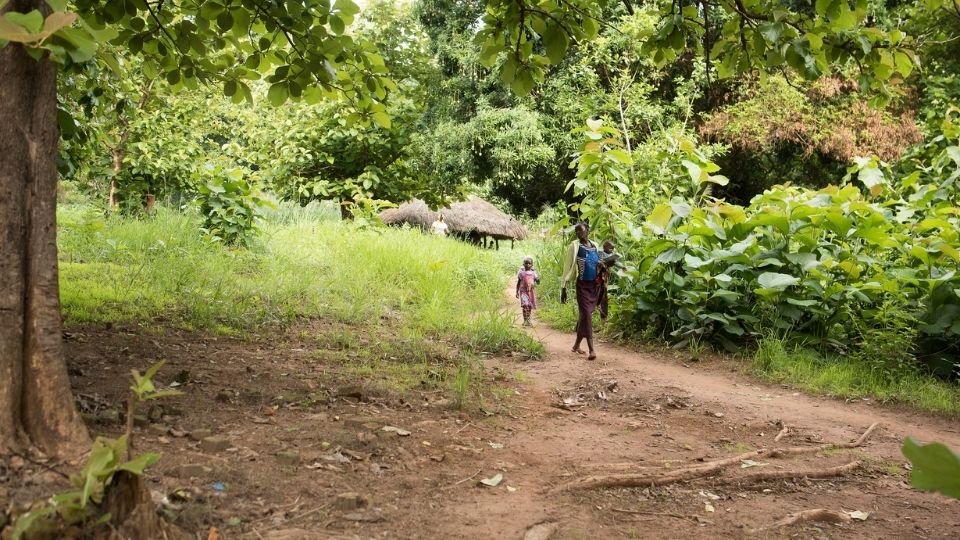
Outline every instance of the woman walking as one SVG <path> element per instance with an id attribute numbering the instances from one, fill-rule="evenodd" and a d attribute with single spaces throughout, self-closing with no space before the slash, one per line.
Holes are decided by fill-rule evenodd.
<path id="1" fill-rule="evenodd" d="M 568 282 L 576 277 L 575 291 L 578 309 L 578 320 L 576 328 L 576 339 L 572 351 L 578 354 L 585 354 L 580 347 L 582 340 L 586 339 L 589 353 L 588 360 L 596 359 L 593 340 L 593 313 L 598 304 L 602 288 L 602 284 L 599 279 L 598 267 L 600 258 L 596 245 L 588 239 L 589 226 L 584 222 L 578 222 L 574 228 L 577 238 L 570 245 L 564 258 L 561 297 L 561 303 L 565 303 L 567 295 L 566 288 Z"/>

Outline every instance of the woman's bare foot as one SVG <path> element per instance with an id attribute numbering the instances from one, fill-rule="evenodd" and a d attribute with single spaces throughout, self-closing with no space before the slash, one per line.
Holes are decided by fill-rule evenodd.
<path id="1" fill-rule="evenodd" d="M 585 354 L 585 351 L 584 351 L 578 347 L 574 347 L 571 351 L 577 354 Z"/>
<path id="2" fill-rule="evenodd" d="M 592 351 L 591 351 L 587 359 L 593 361 L 591 360 L 595 360 L 597 357 L 596 353 Z"/>

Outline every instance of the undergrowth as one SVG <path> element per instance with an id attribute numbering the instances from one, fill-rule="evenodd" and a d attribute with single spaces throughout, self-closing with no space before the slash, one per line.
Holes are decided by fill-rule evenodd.
<path id="1" fill-rule="evenodd" d="M 335 324 L 337 334 L 316 338 L 338 350 L 358 347 L 358 333 L 373 339 L 364 346 L 372 351 L 361 359 L 352 359 L 358 372 L 381 369 L 389 361 L 422 366 L 391 371 L 412 382 L 425 374 L 437 358 L 456 372 L 465 355 L 517 353 L 534 359 L 544 355 L 543 345 L 515 327 L 513 318 L 501 312 L 504 286 L 504 263 L 496 253 L 450 239 L 438 238 L 413 230 L 355 227 L 322 210 L 305 212 L 281 209 L 271 214 L 248 249 L 234 249 L 210 242 L 197 234 L 197 216 L 161 208 L 149 219 L 106 217 L 94 207 L 71 205 L 59 209 L 59 236 L 62 307 L 66 323 L 156 323 L 206 331 L 240 334 L 265 328 L 286 327 L 300 320 L 321 319 Z"/>
<path id="2" fill-rule="evenodd" d="M 960 385 L 954 382 L 944 381 L 918 371 L 901 371 L 893 378 L 869 362 L 832 355 L 828 356 L 774 337 L 768 337 L 761 341 L 749 365 L 751 373 L 767 381 L 788 383 L 800 389 L 841 398 L 869 398 L 884 402 L 907 404 L 923 410 L 950 415 L 960 414 Z"/>

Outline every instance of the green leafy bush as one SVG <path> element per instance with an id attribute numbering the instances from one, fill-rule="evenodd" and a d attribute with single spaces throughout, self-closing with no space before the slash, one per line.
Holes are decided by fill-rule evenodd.
<path id="1" fill-rule="evenodd" d="M 202 231 L 214 240 L 229 245 L 247 245 L 251 237 L 256 231 L 256 225 L 259 214 L 259 208 L 267 205 L 268 201 L 253 190 L 245 178 L 242 170 L 235 168 L 224 168 L 218 164 L 209 164 L 195 174 L 198 190 L 199 211 L 203 218 Z"/>
<path id="2" fill-rule="evenodd" d="M 934 368 L 959 352 L 956 344 L 960 335 L 960 278 L 955 270 L 960 259 L 960 210 L 957 205 L 960 194 L 960 148 L 951 129 L 943 130 L 953 143 L 944 147 L 931 164 L 904 174 L 896 183 L 888 166 L 874 159 L 858 159 L 845 184 L 816 191 L 781 185 L 754 198 L 746 208 L 715 201 L 700 204 L 677 198 L 657 206 L 645 222 L 650 233 L 631 255 L 638 265 L 628 270 L 621 284 L 620 324 L 634 331 L 651 327 L 676 341 L 690 343 L 705 339 L 729 349 L 771 333 L 840 352 L 854 350 L 893 376 L 913 363 L 911 354 L 921 355 Z"/>

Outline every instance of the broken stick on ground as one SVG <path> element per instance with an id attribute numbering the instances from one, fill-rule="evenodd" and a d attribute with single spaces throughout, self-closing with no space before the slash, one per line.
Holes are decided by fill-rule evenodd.
<path id="1" fill-rule="evenodd" d="M 811 453 L 832 449 L 850 449 L 862 446 L 879 424 L 874 422 L 857 440 L 847 443 L 833 443 L 809 447 L 793 447 L 765 450 L 757 450 L 738 455 L 664 472 L 662 468 L 641 467 L 629 473 L 588 476 L 562 485 L 557 489 L 561 491 L 591 489 L 610 487 L 650 487 L 667 485 L 706 477 L 719 475 L 728 467 L 749 458 L 762 457 L 772 458 Z M 853 461 L 843 465 L 829 468 L 800 471 L 783 470 L 779 471 L 760 471 L 743 475 L 730 476 L 719 480 L 723 483 L 747 483 L 773 479 L 808 478 L 828 478 L 848 474 L 862 465 L 861 461 Z"/>
<path id="2" fill-rule="evenodd" d="M 756 533 L 788 526 L 799 523 L 809 522 L 842 523 L 846 523 L 852 520 L 851 516 L 845 513 L 820 508 L 802 511 L 790 514 L 778 521 L 768 526 L 750 531 Z"/>

